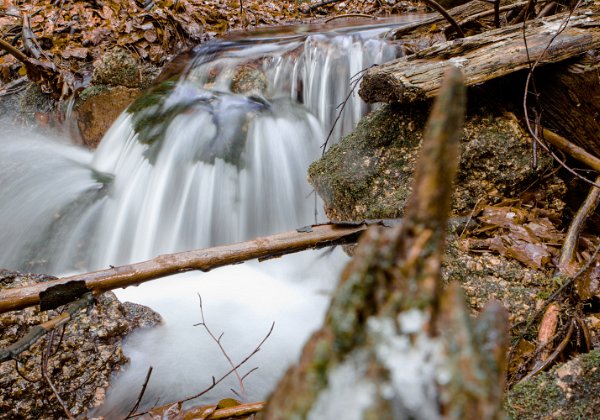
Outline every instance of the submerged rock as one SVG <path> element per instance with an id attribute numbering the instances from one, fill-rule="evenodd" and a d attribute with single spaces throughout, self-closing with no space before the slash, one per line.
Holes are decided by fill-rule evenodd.
<path id="1" fill-rule="evenodd" d="M 64 334 L 60 327 L 55 330 L 50 354 L 47 364 L 47 372 L 58 392 L 73 416 L 84 415 L 87 409 L 102 404 L 113 372 L 118 371 L 127 361 L 122 348 L 123 339 L 136 328 L 153 326 L 161 322 L 160 316 L 148 308 L 133 303 L 120 303 L 111 291 L 101 295 L 93 307 L 81 312 L 64 327 Z M 58 401 L 45 380 L 41 377 L 42 355 L 48 345 L 49 334 L 19 356 L 16 362 L 8 361 L 0 364 L 0 419 L 60 418 L 65 416 Z M 0 347 L 4 348 L 21 339 L 32 327 L 59 315 L 56 311 L 41 312 L 36 307 L 0 314 Z M 24 274 L 0 269 L 0 289 L 18 287 L 46 281 L 51 278 L 42 275 Z"/>
<path id="2" fill-rule="evenodd" d="M 410 106 L 388 105 L 372 113 L 361 121 L 356 129 L 334 146 L 319 160 L 313 163 L 309 169 L 309 180 L 324 200 L 326 214 L 333 220 L 353 220 L 400 217 L 410 188 L 408 181 L 412 176 L 415 159 L 419 151 L 423 128 L 428 106 L 420 104 Z M 512 197 L 525 190 L 538 179 L 539 175 L 551 168 L 552 162 L 550 157 L 540 154 L 537 169 L 533 169 L 531 163 L 531 139 L 520 127 L 512 114 L 500 114 L 482 110 L 467 116 L 461 147 L 461 157 L 453 204 L 453 214 L 468 214 L 481 198 L 493 203 L 504 197 Z"/>

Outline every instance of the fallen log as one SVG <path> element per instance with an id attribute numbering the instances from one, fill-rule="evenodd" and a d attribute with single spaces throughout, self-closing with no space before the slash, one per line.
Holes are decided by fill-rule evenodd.
<path id="1" fill-rule="evenodd" d="M 264 260 L 310 249 L 317 249 L 330 246 L 356 243 L 360 235 L 368 226 L 375 225 L 390 227 L 400 223 L 402 219 L 376 219 L 357 222 L 339 222 L 306 226 L 293 231 L 272 235 L 234 244 L 202 249 L 162 255 L 146 261 L 57 279 L 24 287 L 0 290 L 0 313 L 22 309 L 39 304 L 42 310 L 53 309 L 76 300 L 88 292 L 101 293 L 109 290 L 136 285 L 159 278 L 187 271 L 198 270 L 206 272 L 219 267 L 235 264 L 254 259 Z M 466 217 L 450 218 L 449 229 L 453 232 L 460 232 L 477 224 Z"/>
<path id="2" fill-rule="evenodd" d="M 311 226 L 293 231 L 260 238 L 240 243 L 158 256 L 148 261 L 82 274 L 75 275 L 16 289 L 7 289 L 0 291 L 0 313 L 21 309 L 41 303 L 42 309 L 51 309 L 75 300 L 88 291 L 99 293 L 114 289 L 140 284 L 144 282 L 174 274 L 194 270 L 207 271 L 219 267 L 238 263 L 253 259 L 267 259 L 308 249 L 355 242 L 362 231 L 370 224 L 366 222 L 355 224 L 328 224 Z"/>
<path id="3" fill-rule="evenodd" d="M 600 11 L 597 5 L 574 12 L 570 18 L 567 27 L 554 39 L 561 26 L 569 16 L 567 12 L 543 19 L 528 22 L 525 32 L 527 47 L 523 39 L 523 24 L 518 24 L 498 29 L 474 36 L 441 43 L 413 54 L 368 70 L 365 74 L 359 92 L 360 96 L 368 103 L 381 102 L 412 102 L 434 97 L 438 94 L 444 73 L 450 65 L 459 66 L 463 72 L 466 86 L 475 85 L 525 69 L 532 63 L 541 58 L 539 65 L 563 61 L 600 47 Z"/>

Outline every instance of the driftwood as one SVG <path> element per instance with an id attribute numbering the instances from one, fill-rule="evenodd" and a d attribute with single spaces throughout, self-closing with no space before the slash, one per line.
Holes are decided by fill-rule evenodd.
<path id="1" fill-rule="evenodd" d="M 323 325 L 306 344 L 298 364 L 290 368 L 268 401 L 262 416 L 268 419 L 297 418 L 463 418 L 500 419 L 507 338 L 507 313 L 498 303 L 492 304 L 482 315 L 478 326 L 473 325 L 460 287 L 455 284 L 442 291 L 441 266 L 453 179 L 458 165 L 458 147 L 465 105 L 465 93 L 460 81 L 460 72 L 454 68 L 434 107 L 424 135 L 423 146 L 402 225 L 386 230 L 371 227 L 361 238 L 353 260 L 346 268 L 335 292 Z M 446 371 L 445 380 L 436 375 Z"/>
<path id="2" fill-rule="evenodd" d="M 600 12 L 596 5 L 589 8 L 577 10 L 570 18 L 567 28 L 550 44 L 550 42 L 568 17 L 567 13 L 558 14 L 546 19 L 529 21 L 525 32 L 527 40 L 527 48 L 523 40 L 523 25 L 519 24 L 505 27 L 467 38 L 442 43 L 413 54 L 368 70 L 363 79 L 359 93 L 366 102 L 411 102 L 437 96 L 444 73 L 450 65 L 458 66 L 463 70 L 466 86 L 476 85 L 527 68 L 533 62 L 542 57 L 540 64 L 559 62 L 600 47 Z"/>

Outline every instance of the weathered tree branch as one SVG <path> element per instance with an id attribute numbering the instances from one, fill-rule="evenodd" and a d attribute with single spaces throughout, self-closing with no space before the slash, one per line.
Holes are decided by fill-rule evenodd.
<path id="1" fill-rule="evenodd" d="M 595 210 L 600 202 L 600 188 L 595 186 L 591 186 L 589 193 L 581 206 L 577 212 L 568 229 L 559 259 L 558 266 L 561 273 L 572 276 L 577 269 L 574 259 L 580 233 L 583 228 L 585 222 L 588 218 Z M 596 185 L 600 183 L 600 176 L 598 176 L 595 181 Z"/>
<path id="2" fill-rule="evenodd" d="M 355 242 L 362 231 L 368 228 L 366 224 L 340 225 L 329 224 L 312 226 L 295 231 L 273 235 L 235 244 L 159 256 L 147 261 L 63 278 L 20 288 L 0 290 L 0 313 L 21 309 L 38 304 L 44 299 L 39 296 L 43 292 L 50 293 L 55 286 L 62 286 L 65 290 L 57 291 L 59 295 L 71 293 L 66 302 L 60 302 L 60 296 L 53 296 L 57 301 L 56 306 L 73 300 L 72 290 L 69 290 L 69 284 L 78 289 L 80 294 L 90 290 L 99 293 L 114 289 L 138 284 L 161 277 L 192 270 L 208 271 L 215 268 L 254 259 L 267 259 L 308 249 Z"/>
<path id="3" fill-rule="evenodd" d="M 94 300 L 92 293 L 86 293 L 83 297 L 69 305 L 65 311 L 56 317 L 34 327 L 22 338 L 6 348 L 0 350 L 0 363 L 13 359 L 23 352 L 27 350 L 42 337 L 59 326 L 63 325 L 73 318 L 79 311 L 93 304 Z"/>
<path id="4" fill-rule="evenodd" d="M 548 48 L 548 41 L 553 37 L 568 14 L 563 12 L 543 20 L 536 20 L 529 23 L 525 32 L 528 48 L 524 45 L 522 25 L 514 25 L 466 38 L 438 44 L 414 54 L 368 70 L 363 79 L 359 93 L 366 102 L 411 102 L 437 96 L 445 70 L 451 65 L 460 66 L 465 76 L 465 84 L 470 87 L 526 68 L 543 55 L 543 64 L 557 62 L 582 54 L 586 51 L 600 47 L 600 11 L 596 5 L 589 8 L 577 10 L 570 19 L 568 26 Z"/>
<path id="5" fill-rule="evenodd" d="M 554 146 L 581 162 L 600 173 L 600 159 L 589 153 L 587 151 L 571 142 L 565 138 L 547 129 L 543 129 L 542 138 Z"/>

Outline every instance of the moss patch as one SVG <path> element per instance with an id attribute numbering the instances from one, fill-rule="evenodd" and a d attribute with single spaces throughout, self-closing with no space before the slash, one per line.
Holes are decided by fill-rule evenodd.
<path id="1" fill-rule="evenodd" d="M 556 367 L 549 372 L 542 373 L 528 381 L 517 384 L 508 394 L 505 405 L 508 413 L 512 418 L 527 419 L 560 419 L 564 418 L 575 419 L 600 418 L 600 350 L 595 350 L 587 354 L 581 355 L 566 363 Z"/>

